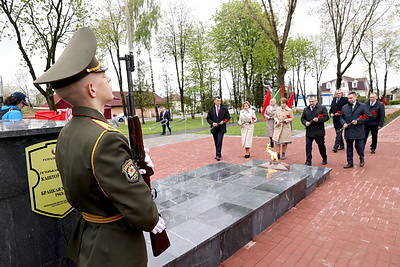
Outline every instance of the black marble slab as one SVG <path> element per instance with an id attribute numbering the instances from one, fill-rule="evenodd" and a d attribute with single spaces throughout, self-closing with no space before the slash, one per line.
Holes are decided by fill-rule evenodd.
<path id="1" fill-rule="evenodd" d="M 68 121 L 47 120 L 29 119 L 23 119 L 21 120 L 0 120 L 0 138 L 16 137 L 25 136 L 30 136 L 38 134 L 44 134 L 59 133 L 62 128 Z"/>
<path id="2" fill-rule="evenodd" d="M 330 168 L 300 165 L 290 165 L 290 172 L 268 170 L 257 166 L 267 161 L 259 160 L 253 160 L 241 165 L 220 162 L 152 182 L 152 186 L 158 190 L 157 205 L 167 224 L 167 231 L 171 241 L 171 247 L 157 258 L 152 256 L 149 238 L 146 234 L 148 248 L 149 266 L 217 266 L 273 223 L 281 216 L 304 198 L 329 177 Z"/>
<path id="3" fill-rule="evenodd" d="M 49 217 L 34 213 L 31 209 L 26 161 L 25 148 L 32 145 L 57 138 L 60 131 L 66 122 L 62 121 L 32 120 L 24 120 L 16 121 L 0 120 L 0 224 L 0 266 L 74 266 L 72 262 L 64 257 L 68 241 L 76 221 L 77 212 L 73 211 L 62 219 Z"/>

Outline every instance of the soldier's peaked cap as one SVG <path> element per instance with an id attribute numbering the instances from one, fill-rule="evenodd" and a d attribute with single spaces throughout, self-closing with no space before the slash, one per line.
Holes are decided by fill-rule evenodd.
<path id="1" fill-rule="evenodd" d="M 44 84 L 51 83 L 52 88 L 56 89 L 64 87 L 81 79 L 92 72 L 103 72 L 107 70 L 107 68 L 102 67 L 95 57 L 95 54 L 97 46 L 97 41 L 94 33 L 90 28 L 84 27 L 76 31 L 63 52 L 54 65 L 46 71 L 46 72 L 33 82 L 35 84 Z"/>

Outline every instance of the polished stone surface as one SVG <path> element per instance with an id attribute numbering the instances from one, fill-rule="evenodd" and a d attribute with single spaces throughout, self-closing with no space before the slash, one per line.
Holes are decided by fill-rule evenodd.
<path id="1" fill-rule="evenodd" d="M 47 120 L 29 119 L 23 119 L 21 120 L 0 120 L 0 138 L 9 137 L 28 136 L 38 134 L 59 133 L 62 128 L 68 121 Z"/>
<path id="2" fill-rule="evenodd" d="M 73 211 L 64 218 L 60 219 L 45 216 L 32 212 L 29 193 L 25 148 L 44 141 L 55 140 L 65 122 L 41 120 L 26 120 L 14 121 L 0 120 L 0 223 L 0 266 L 72 266 L 71 261 L 65 258 L 67 243 L 76 220 L 77 212 Z"/>
<path id="3" fill-rule="evenodd" d="M 149 266 L 216 266 L 260 233 L 291 208 L 329 177 L 330 168 L 300 165 L 290 165 L 290 171 L 271 171 L 257 166 L 267 161 L 253 160 L 239 165 L 224 162 L 220 162 L 152 182 L 152 186 L 158 190 L 157 204 L 161 214 L 165 218 L 167 225 L 167 231 L 171 241 L 171 247 L 159 257 L 152 257 L 147 235 L 149 259 Z"/>

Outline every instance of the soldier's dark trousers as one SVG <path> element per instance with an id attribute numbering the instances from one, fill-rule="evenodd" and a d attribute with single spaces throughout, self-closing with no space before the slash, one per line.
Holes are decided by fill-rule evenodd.
<path id="1" fill-rule="evenodd" d="M 367 125 L 365 123 L 365 142 L 366 144 L 368 137 L 370 131 L 371 133 L 371 137 L 372 141 L 370 146 L 370 150 L 371 149 L 375 150 L 377 148 L 378 130 L 378 126 L 376 125 Z"/>
<path id="2" fill-rule="evenodd" d="M 341 129 L 339 128 L 335 128 L 336 134 L 335 142 L 333 148 L 334 149 L 344 148 L 344 142 L 343 135 L 343 131 L 338 131 Z"/>
<path id="3" fill-rule="evenodd" d="M 216 151 L 216 155 L 217 157 L 221 157 L 222 144 L 223 140 L 224 133 L 223 133 L 218 130 L 214 132 L 216 133 L 212 133 L 213 135 Z"/>
<path id="4" fill-rule="evenodd" d="M 348 164 L 353 164 L 353 142 L 357 153 L 359 156 L 360 161 L 364 161 L 364 143 L 365 145 L 364 139 L 346 139 L 346 150 L 347 160 Z"/>
<path id="5" fill-rule="evenodd" d="M 323 159 L 327 159 L 326 149 L 325 142 L 325 137 L 323 136 L 319 137 L 306 137 L 306 161 L 308 162 L 312 162 L 312 143 L 314 139 L 316 143 L 317 143 L 320 154 L 322 158 Z"/>

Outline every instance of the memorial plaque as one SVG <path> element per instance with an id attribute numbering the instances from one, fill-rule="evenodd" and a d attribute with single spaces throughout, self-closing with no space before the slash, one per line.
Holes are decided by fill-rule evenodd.
<path id="1" fill-rule="evenodd" d="M 55 157 L 55 147 L 58 140 L 50 140 L 26 147 L 26 161 L 28 177 L 31 206 L 32 211 L 40 214 L 46 216 L 59 218 L 63 218 L 73 210 L 66 198 L 59 171 L 56 166 Z"/>

